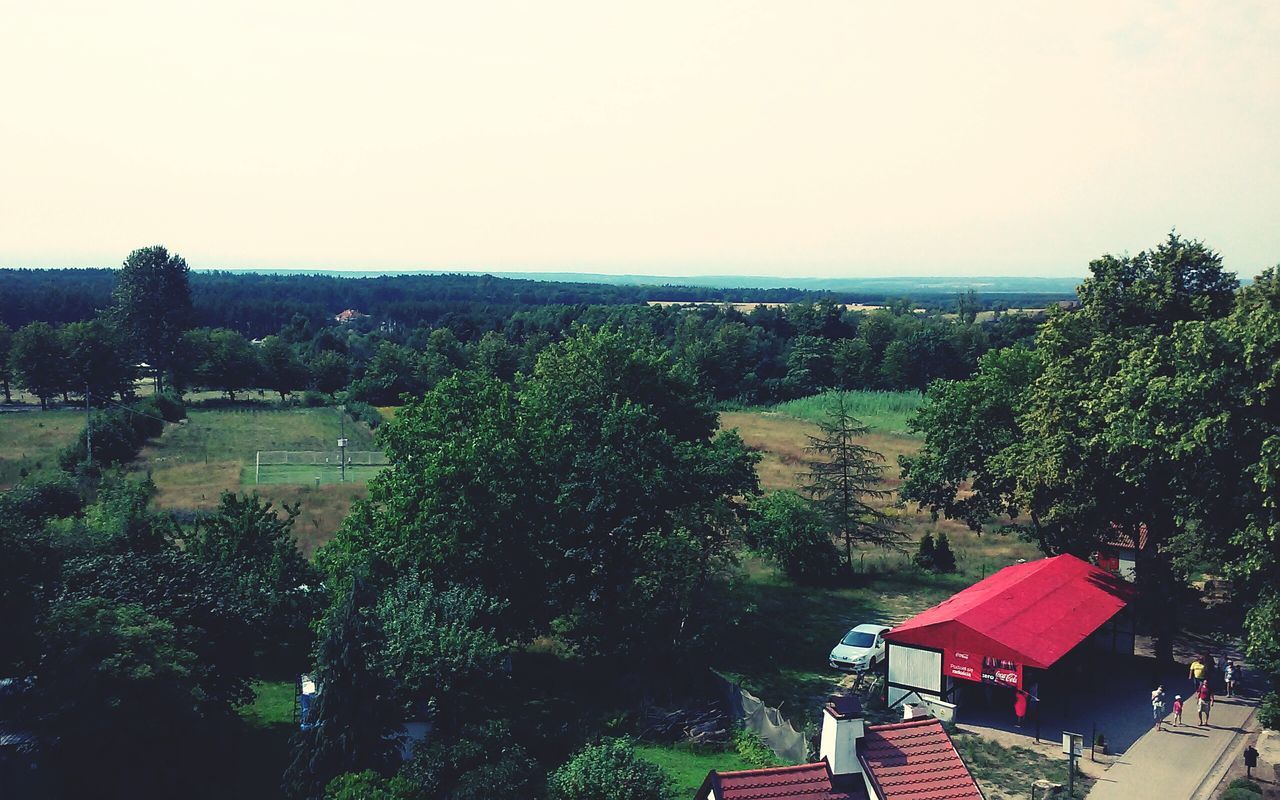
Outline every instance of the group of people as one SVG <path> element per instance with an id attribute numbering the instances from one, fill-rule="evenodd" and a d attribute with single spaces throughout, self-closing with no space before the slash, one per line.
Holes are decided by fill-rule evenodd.
<path id="1" fill-rule="evenodd" d="M 1189 666 L 1188 678 L 1192 683 L 1190 698 L 1196 703 L 1198 724 L 1207 728 L 1215 698 L 1214 694 L 1215 686 L 1221 686 L 1228 697 L 1236 696 L 1237 684 L 1241 677 L 1241 668 L 1231 660 L 1226 660 L 1219 675 L 1218 664 L 1209 652 L 1196 657 Z M 1167 712 L 1165 708 L 1166 693 L 1162 684 L 1152 692 L 1151 699 L 1153 719 L 1158 730 L 1163 731 Z M 1184 704 L 1182 695 L 1178 694 L 1173 698 L 1172 711 L 1172 724 L 1181 727 Z"/>

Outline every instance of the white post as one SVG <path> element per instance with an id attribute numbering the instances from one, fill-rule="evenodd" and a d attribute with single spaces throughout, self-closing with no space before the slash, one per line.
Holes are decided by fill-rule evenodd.
<path id="1" fill-rule="evenodd" d="M 260 456 L 261 450 L 255 452 L 255 485 L 258 485 L 260 482 Z"/>

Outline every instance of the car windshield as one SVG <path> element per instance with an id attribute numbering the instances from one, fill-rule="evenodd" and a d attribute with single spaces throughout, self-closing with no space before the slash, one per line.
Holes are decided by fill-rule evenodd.
<path id="1" fill-rule="evenodd" d="M 873 634 L 860 631 L 850 631 L 842 640 L 841 644 L 849 646 L 865 648 L 872 646 L 875 638 Z"/>

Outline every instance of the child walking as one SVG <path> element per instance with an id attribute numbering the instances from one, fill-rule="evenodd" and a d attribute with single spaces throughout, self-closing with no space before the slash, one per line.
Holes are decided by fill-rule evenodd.
<path id="1" fill-rule="evenodd" d="M 1180 695 L 1176 695 L 1172 704 L 1173 716 L 1173 722 L 1175 726 L 1180 727 L 1182 724 L 1183 701 Z"/>

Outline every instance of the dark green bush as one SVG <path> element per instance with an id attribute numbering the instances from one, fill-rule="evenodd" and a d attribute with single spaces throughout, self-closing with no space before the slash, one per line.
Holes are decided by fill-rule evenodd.
<path id="1" fill-rule="evenodd" d="M 1265 727 L 1274 730 L 1280 730 L 1280 694 L 1273 691 L 1264 695 L 1257 711 L 1258 720 Z"/>
<path id="2" fill-rule="evenodd" d="M 767 768 L 779 766 L 781 763 L 775 754 L 768 747 L 757 733 L 746 729 L 740 729 L 735 732 L 733 741 L 735 749 L 739 756 L 753 768 Z"/>
<path id="3" fill-rule="evenodd" d="M 553 800 L 665 800 L 669 790 L 668 779 L 660 767 L 639 757 L 628 740 L 613 739 L 585 747 L 548 777 L 548 795 Z"/>
<path id="4" fill-rule="evenodd" d="M 329 405 L 330 400 L 324 393 L 316 390 L 307 390 L 302 393 L 301 400 L 303 406 L 308 408 L 323 407 Z"/>
<path id="5" fill-rule="evenodd" d="M 1228 786 L 1228 791 L 1233 790 L 1241 790 L 1258 795 L 1262 795 L 1262 789 L 1260 785 L 1253 781 L 1247 778 L 1241 777 L 1232 780 Z"/>
<path id="6" fill-rule="evenodd" d="M 348 414 L 354 419 L 363 422 L 368 425 L 371 430 L 375 429 L 383 423 L 384 419 L 382 415 L 374 406 L 362 401 L 355 401 L 347 403 L 345 407 Z"/>

